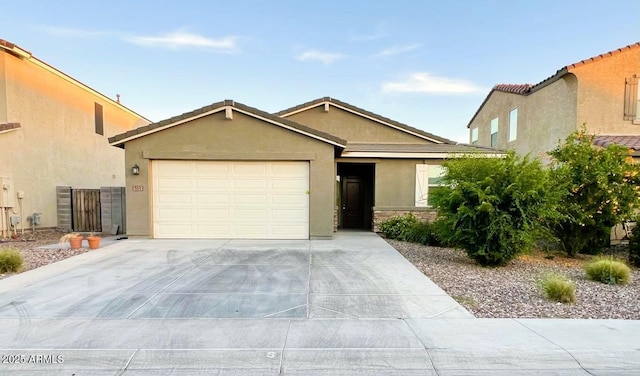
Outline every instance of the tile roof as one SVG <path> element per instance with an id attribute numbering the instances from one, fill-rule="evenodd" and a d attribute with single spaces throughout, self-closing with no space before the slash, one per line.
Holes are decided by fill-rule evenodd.
<path id="1" fill-rule="evenodd" d="M 606 147 L 612 144 L 616 144 L 634 150 L 633 155 L 636 156 L 640 156 L 640 135 L 595 135 L 593 143 L 598 146 Z"/>
<path id="2" fill-rule="evenodd" d="M 15 123 L 0 123 L 0 132 L 3 132 L 15 129 L 21 128 L 21 124 L 19 123 L 13 122 Z"/>
<path id="3" fill-rule="evenodd" d="M 476 146 L 465 144 L 409 144 L 387 143 L 355 143 L 349 142 L 344 152 L 370 152 L 393 153 L 490 153 L 503 154 L 504 151 L 487 147 Z"/>
<path id="4" fill-rule="evenodd" d="M 534 85 L 528 84 L 498 84 L 493 87 L 493 90 L 519 94 L 526 94 L 533 86 Z"/>
<path id="5" fill-rule="evenodd" d="M 302 133 L 309 134 L 316 137 L 330 141 L 343 147 L 347 144 L 347 141 L 337 137 L 308 127 L 303 125 L 252 107 L 230 100 L 223 100 L 177 116 L 131 130 L 127 132 L 119 134 L 109 138 L 109 143 L 113 145 L 122 147 L 125 141 L 137 138 L 149 133 L 160 130 L 175 123 L 183 123 L 206 113 L 219 110 L 229 106 L 246 112 L 254 116 L 265 118 L 276 123 L 278 123 L 294 129 Z"/>
<path id="6" fill-rule="evenodd" d="M 471 124 L 477 116 L 492 94 L 497 91 L 512 93 L 522 95 L 529 95 L 541 89 L 558 80 L 572 69 L 582 65 L 590 63 L 636 48 L 640 48 L 640 41 L 632 44 L 580 61 L 563 67 L 556 71 L 556 73 L 540 82 L 534 85 L 528 84 L 499 84 L 494 86 L 485 98 L 469 122 L 466 128 L 469 128 Z"/>
<path id="7" fill-rule="evenodd" d="M 389 124 L 407 132 L 416 134 L 423 138 L 440 143 L 456 144 L 456 142 L 433 134 L 410 126 L 380 115 L 339 100 L 331 97 L 324 97 L 301 104 L 275 113 L 278 116 L 285 117 L 289 114 L 328 103 L 336 106 L 345 108 L 351 111 L 374 119 L 380 122 Z"/>

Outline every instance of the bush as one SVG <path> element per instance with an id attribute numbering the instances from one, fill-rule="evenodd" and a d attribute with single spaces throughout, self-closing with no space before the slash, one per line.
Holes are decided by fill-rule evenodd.
<path id="1" fill-rule="evenodd" d="M 558 195 L 551 182 L 547 171 L 538 160 L 518 157 L 514 152 L 510 152 L 503 158 L 473 157 L 454 158 L 445 162 L 446 173 L 443 178 L 448 187 L 435 192 L 433 202 L 438 211 L 437 233 L 445 243 L 463 248 L 472 259 L 484 266 L 504 265 L 520 253 L 531 249 L 539 239 L 548 233 L 546 224 L 558 214 L 556 210 Z"/>
<path id="2" fill-rule="evenodd" d="M 441 246 L 442 244 L 439 239 L 437 235 L 436 230 L 432 224 L 428 222 L 416 222 L 409 227 L 406 236 L 406 241 L 432 246 Z"/>
<path id="3" fill-rule="evenodd" d="M 620 261 L 609 258 L 596 258 L 584 266 L 585 271 L 589 279 L 607 284 L 615 285 L 618 284 L 628 284 L 631 280 L 631 270 L 626 264 Z"/>
<path id="4" fill-rule="evenodd" d="M 633 216 L 640 197 L 640 164 L 634 164 L 627 148 L 613 143 L 605 148 L 594 146 L 594 136 L 586 133 L 586 126 L 570 135 L 565 142 L 549 153 L 553 159 L 552 178 L 562 189 L 564 193 L 561 197 L 558 207 L 563 219 L 557 222 L 553 229 L 568 255 L 573 256 L 579 253 L 597 254 L 609 245 L 610 231 L 612 227 Z"/>
<path id="5" fill-rule="evenodd" d="M 576 301 L 575 292 L 575 287 L 573 283 L 565 277 L 560 275 L 546 275 L 540 282 L 540 287 L 543 291 L 547 299 L 550 300 L 563 303 L 572 303 Z"/>
<path id="6" fill-rule="evenodd" d="M 386 238 L 399 240 L 403 241 L 407 241 L 407 236 L 409 235 L 409 231 L 411 227 L 419 223 L 418 219 L 412 214 L 411 213 L 401 216 L 396 216 L 389 219 L 381 223 L 379 227 L 381 232 Z"/>
<path id="7" fill-rule="evenodd" d="M 17 272 L 21 267 L 23 263 L 22 257 L 19 251 L 14 249 L 8 248 L 0 249 L 0 272 L 4 273 L 7 272 Z"/>
<path id="8" fill-rule="evenodd" d="M 631 233 L 629 240 L 629 262 L 636 267 L 640 267 L 640 225 L 636 224 Z"/>

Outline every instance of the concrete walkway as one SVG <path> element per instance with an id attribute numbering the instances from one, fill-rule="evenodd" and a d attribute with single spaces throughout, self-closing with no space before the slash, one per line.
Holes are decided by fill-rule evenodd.
<path id="1" fill-rule="evenodd" d="M 125 375 L 470 375 L 556 374 L 563 375 L 636 375 L 640 373 L 640 322 L 615 320 L 550 320 L 476 319 L 373 233 L 339 233 L 330 241 L 127 240 L 0 281 L 0 361 L 0 374 Z"/>

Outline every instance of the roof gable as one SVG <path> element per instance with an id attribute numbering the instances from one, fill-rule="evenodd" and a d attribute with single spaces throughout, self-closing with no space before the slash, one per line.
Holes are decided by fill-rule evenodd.
<path id="1" fill-rule="evenodd" d="M 393 120 L 388 118 L 363 109 L 330 97 L 324 97 L 295 106 L 275 113 L 278 117 L 286 118 L 292 115 L 312 109 L 317 107 L 324 106 L 327 111 L 332 106 L 383 125 L 400 132 L 403 132 L 434 143 L 439 144 L 445 143 L 448 144 L 456 144 L 456 142 L 421 130 Z"/>
<path id="2" fill-rule="evenodd" d="M 141 127 L 126 132 L 109 138 L 109 143 L 113 146 L 123 147 L 126 142 L 173 127 L 219 112 L 225 111 L 227 118 L 231 120 L 233 111 L 237 111 L 247 115 L 286 129 L 330 144 L 341 148 L 345 147 L 347 142 L 330 134 L 324 133 L 297 123 L 231 100 L 224 100 L 180 115 Z"/>
<path id="3" fill-rule="evenodd" d="M 640 41 L 632 44 L 586 59 L 580 61 L 563 67 L 556 71 L 556 73 L 540 82 L 534 85 L 530 84 L 498 84 L 494 86 L 485 98 L 469 122 L 466 128 L 469 128 L 471 124 L 475 119 L 489 99 L 492 94 L 497 91 L 502 92 L 526 96 L 531 94 L 543 88 L 560 79 L 567 74 L 570 74 L 573 69 L 583 65 L 599 61 L 617 54 L 640 48 Z"/>

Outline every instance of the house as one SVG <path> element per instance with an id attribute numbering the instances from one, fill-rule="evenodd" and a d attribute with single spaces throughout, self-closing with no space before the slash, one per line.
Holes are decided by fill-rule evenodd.
<path id="1" fill-rule="evenodd" d="M 12 228 L 31 227 L 27 218 L 38 212 L 40 219 L 39 227 L 55 227 L 59 225 L 56 187 L 100 188 L 124 186 L 124 152 L 110 146 L 107 141 L 108 137 L 148 123 L 148 120 L 124 106 L 40 60 L 24 49 L 0 38 L 0 168 L 0 229 L 4 238 Z"/>
<path id="2" fill-rule="evenodd" d="M 492 149 L 462 145 L 331 98 L 325 97 L 273 114 L 230 100 L 221 101 L 199 109 L 111 137 L 111 145 L 124 148 L 127 170 L 127 231 L 128 235 L 158 238 L 221 238 L 300 239 L 331 238 L 336 228 L 376 230 L 380 222 L 395 215 L 413 212 L 418 218 L 429 219 L 435 215 L 429 205 L 430 193 L 440 185 L 441 161 L 452 153 L 470 153 L 497 154 Z"/>
<path id="3" fill-rule="evenodd" d="M 561 68 L 553 75 L 537 84 L 501 84 L 494 86 L 468 124 L 471 144 L 506 149 L 512 149 L 521 154 L 529 153 L 538 156 L 553 149 L 570 134 L 585 124 L 588 132 L 596 135 L 596 144 L 601 145 L 614 142 L 630 148 L 635 157 L 640 157 L 640 99 L 638 81 L 640 74 L 640 46 L 639 42 Z"/>

